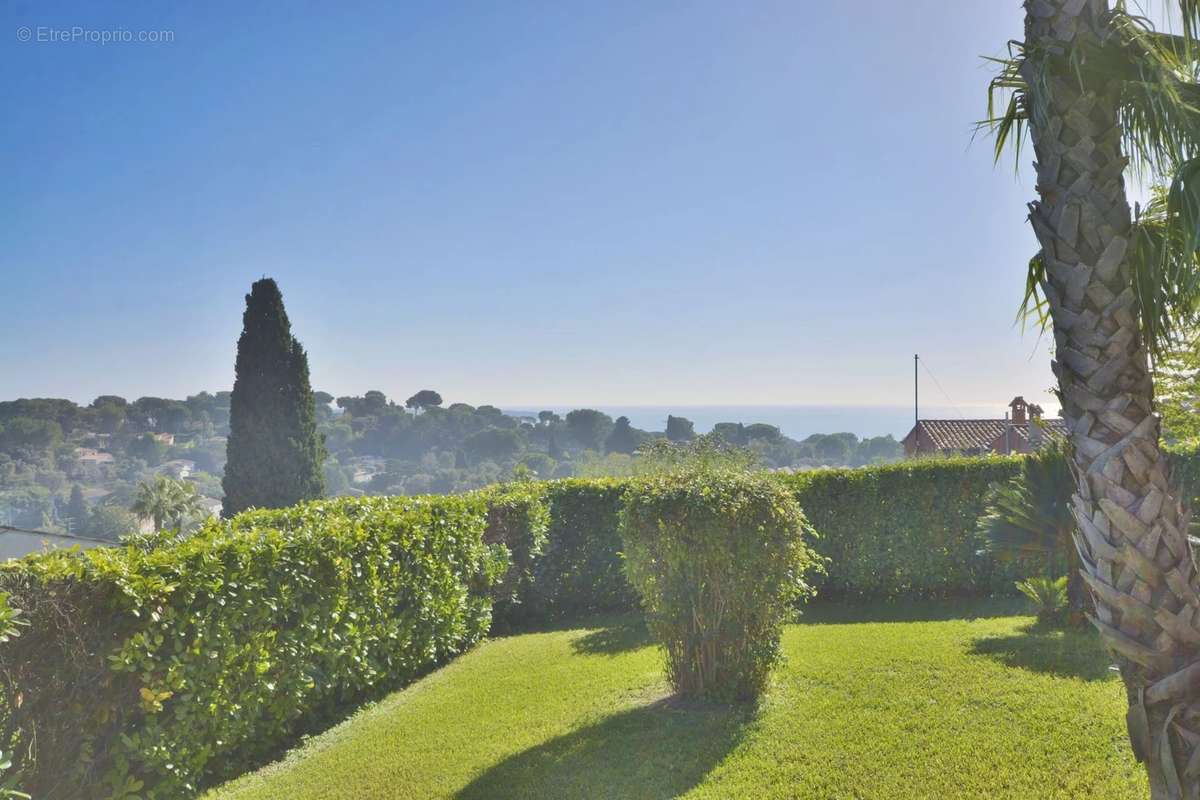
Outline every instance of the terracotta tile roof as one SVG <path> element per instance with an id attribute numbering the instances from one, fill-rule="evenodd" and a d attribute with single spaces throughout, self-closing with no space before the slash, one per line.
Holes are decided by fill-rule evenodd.
<path id="1" fill-rule="evenodd" d="M 969 452 L 990 450 L 993 442 L 1004 434 L 1006 425 L 1011 425 L 1012 434 L 1024 440 L 1028 438 L 1027 424 L 1011 423 L 1003 419 L 978 419 L 972 420 L 950 419 L 939 420 L 919 420 L 917 424 L 919 430 L 927 436 L 937 450 Z M 1065 421 L 1059 418 L 1049 418 L 1040 420 L 1049 436 L 1065 437 L 1067 432 Z"/>

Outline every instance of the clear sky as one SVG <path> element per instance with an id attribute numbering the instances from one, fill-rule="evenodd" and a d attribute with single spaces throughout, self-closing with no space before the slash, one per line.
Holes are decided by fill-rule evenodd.
<path id="1" fill-rule="evenodd" d="M 402 399 L 420 387 L 438 388 L 448 400 L 525 407 L 596 404 L 907 404 L 911 395 L 912 354 L 920 351 L 954 404 L 1002 404 L 1015 394 L 1041 398 L 1052 382 L 1046 347 L 1013 323 L 1034 238 L 1024 219 L 1034 180 L 1026 163 L 1018 181 L 1011 159 L 994 168 L 988 140 L 972 141 L 973 122 L 982 116 L 989 68 L 980 60 L 1022 33 L 1018 0 L 466 3 L 288 4 L 270 12 L 256 3 L 40 3 L 4 2 L 0 14 L 0 396 L 182 395 L 229 387 L 245 291 L 262 274 L 279 280 L 295 332 L 308 349 L 315 387 L 341 395 L 377 388 Z M 108 31 L 169 31 L 173 42 L 72 42 L 73 26 L 89 39 Z"/>

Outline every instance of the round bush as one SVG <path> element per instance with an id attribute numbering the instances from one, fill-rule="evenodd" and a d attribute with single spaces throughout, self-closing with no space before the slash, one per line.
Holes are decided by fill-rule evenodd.
<path id="1" fill-rule="evenodd" d="M 781 628 L 799 601 L 813 593 L 805 578 L 821 564 L 804 540 L 812 533 L 797 502 L 787 489 L 765 474 L 687 472 L 661 475 L 636 481 L 627 488 L 621 520 L 626 573 L 642 599 L 649 627 L 665 651 L 668 676 L 675 690 L 681 695 L 721 701 L 754 699 L 764 689 L 771 667 L 779 660 Z"/>

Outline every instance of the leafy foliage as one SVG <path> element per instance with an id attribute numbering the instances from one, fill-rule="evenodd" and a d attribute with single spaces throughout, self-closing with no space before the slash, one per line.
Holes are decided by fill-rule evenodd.
<path id="1" fill-rule="evenodd" d="M 31 620 L 18 646 L 0 645 L 0 674 L 11 714 L 9 731 L 26 734 L 35 754 L 16 765 L 28 773 L 26 787 L 38 797 L 192 796 L 199 785 L 246 770 L 354 701 L 408 680 L 475 643 L 486 633 L 490 619 L 489 588 L 506 566 L 503 551 L 483 543 L 487 507 L 482 496 L 425 498 L 366 498 L 244 513 L 227 524 L 211 523 L 196 537 L 146 553 L 134 548 L 50 553 L 0 569 L 0 586 L 9 591 Z"/>
<path id="2" fill-rule="evenodd" d="M 194 485 L 188 482 L 159 475 L 153 481 L 143 482 L 139 487 L 131 511 L 141 519 L 151 521 L 157 532 L 169 527 L 181 532 L 188 518 L 198 515 L 202 512 L 199 504 L 200 496 Z"/>
<path id="3" fill-rule="evenodd" d="M 484 539 L 485 543 L 502 545 L 506 550 L 508 568 L 493 588 L 492 595 L 494 599 L 493 613 L 494 629 L 512 628 L 519 621 L 526 620 L 525 607 L 532 601 L 535 584 L 535 566 L 542 557 L 547 541 L 547 532 L 550 526 L 550 511 L 544 484 L 529 482 L 509 484 L 487 492 L 487 523 Z"/>
<path id="4" fill-rule="evenodd" d="M 1079 37 L 1064 51 L 1042 52 L 1026 44 L 1012 42 L 1007 58 L 991 59 L 999 68 L 988 89 L 987 118 L 979 124 L 993 133 L 997 161 L 1010 145 L 1019 164 L 1022 140 L 1032 120 L 1047 126 L 1046 109 L 1037 106 L 1038 98 L 1049 99 L 1066 76 L 1072 91 L 1079 89 L 1101 92 L 1116 87 L 1122 145 L 1135 173 L 1167 186 L 1154 191 L 1149 203 L 1135 212 L 1127 258 L 1132 269 L 1141 333 L 1154 358 L 1162 358 L 1181 342 L 1181 334 L 1195 325 L 1200 299 L 1200 188 L 1200 62 L 1195 33 L 1200 5 L 1192 0 L 1182 0 L 1184 36 L 1156 33 L 1148 19 L 1129 13 L 1123 3 L 1107 13 L 1105 38 Z M 1050 322 L 1042 289 L 1045 266 L 1040 255 L 1030 260 L 1022 314 L 1044 326 Z"/>
<path id="5" fill-rule="evenodd" d="M 1036 576 L 1015 583 L 1016 588 L 1034 604 L 1038 620 L 1042 622 L 1048 622 L 1058 617 L 1068 604 L 1067 577 L 1052 578 L 1047 576 Z"/>
<path id="6" fill-rule="evenodd" d="M 636 606 L 636 596 L 624 576 L 620 554 L 619 518 L 624 490 L 623 482 L 613 479 L 570 479 L 550 482 L 545 489 L 550 511 L 550 525 L 546 547 L 534 568 L 534 578 L 524 610 L 523 620 L 527 623 L 541 623 L 603 612 L 630 610 Z"/>
<path id="7" fill-rule="evenodd" d="M 765 688 L 770 669 L 781 657 L 779 642 L 784 621 L 794 612 L 795 603 L 813 593 L 805 577 L 820 564 L 804 540 L 811 532 L 796 500 L 786 489 L 764 475 L 733 471 L 695 471 L 670 473 L 637 481 L 628 488 L 620 523 L 627 575 L 641 596 L 650 629 L 665 650 L 668 677 L 679 694 L 721 701 L 754 699 Z"/>
<path id="8" fill-rule="evenodd" d="M 273 280 L 265 278 L 254 283 L 247 297 L 242 330 L 238 343 L 234 385 L 230 401 L 230 429 L 224 478 L 224 511 L 228 516 L 251 507 L 276 508 L 323 496 L 325 447 L 316 430 L 315 411 L 306 353 L 291 331 L 280 291 Z"/>
<path id="9" fill-rule="evenodd" d="M 1156 409 L 1162 418 L 1162 436 L 1168 443 L 1193 442 L 1200 441 L 1200 340 L 1193 330 L 1186 341 L 1171 349 L 1155 365 L 1155 399 Z"/>
<path id="10" fill-rule="evenodd" d="M 880 596 L 934 596 L 1011 591 L 1012 581 L 1025 576 L 1018 568 L 1002 565 L 982 550 L 976 528 L 990 484 L 1016 476 L 1021 460 L 1011 456 L 920 460 L 852 470 L 820 470 L 781 478 L 792 487 L 810 523 L 821 534 L 814 547 L 829 560 L 828 573 L 819 585 L 823 595 Z"/>
<path id="11" fill-rule="evenodd" d="M 1071 533 L 1074 523 L 1069 504 L 1074 485 L 1064 445 L 1051 445 L 1024 459 L 1017 475 L 1007 481 L 992 484 L 989 489 L 985 511 L 979 518 L 979 528 L 984 548 L 999 558 L 1024 562 L 1045 572 L 1060 574 L 1067 569 L 1072 548 Z"/>

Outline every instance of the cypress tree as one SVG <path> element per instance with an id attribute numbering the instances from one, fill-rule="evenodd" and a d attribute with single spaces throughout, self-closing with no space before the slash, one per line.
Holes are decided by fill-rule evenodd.
<path id="1" fill-rule="evenodd" d="M 72 487 L 68 504 L 66 510 L 66 517 L 72 521 L 71 532 L 78 534 L 82 533 L 87 525 L 88 519 L 87 507 L 80 484 L 76 483 Z"/>
<path id="2" fill-rule="evenodd" d="M 251 507 L 277 508 L 324 496 L 324 444 L 316 428 L 314 402 L 306 353 L 291 331 L 282 296 L 274 280 L 265 278 L 254 283 L 246 300 L 242 332 L 238 342 L 233 389 L 230 400 L 230 433 L 227 445 L 227 462 L 222 483 L 225 495 L 223 511 L 226 517 Z"/>

